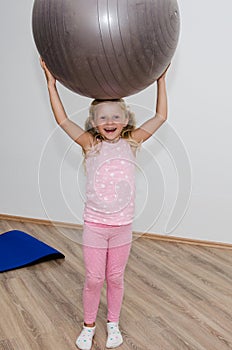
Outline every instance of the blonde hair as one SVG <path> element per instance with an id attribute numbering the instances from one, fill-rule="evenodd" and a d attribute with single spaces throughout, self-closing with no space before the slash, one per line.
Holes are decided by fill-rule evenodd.
<path id="1" fill-rule="evenodd" d="M 98 129 L 94 127 L 92 122 L 94 121 L 95 115 L 96 106 L 100 104 L 101 103 L 108 102 L 112 102 L 119 103 L 120 107 L 121 107 L 125 114 L 125 116 L 128 120 L 128 121 L 127 125 L 123 128 L 120 136 L 128 141 L 131 145 L 132 146 L 137 148 L 138 147 L 138 143 L 132 139 L 132 131 L 134 131 L 136 126 L 135 118 L 134 114 L 126 104 L 124 100 L 125 99 L 119 98 L 121 99 L 109 99 L 101 100 L 97 99 L 93 100 L 90 106 L 89 111 L 89 116 L 86 121 L 85 124 L 85 131 L 87 131 L 91 134 L 92 134 L 97 144 L 97 142 L 102 141 L 104 140 L 104 136 L 103 136 L 99 133 Z"/>

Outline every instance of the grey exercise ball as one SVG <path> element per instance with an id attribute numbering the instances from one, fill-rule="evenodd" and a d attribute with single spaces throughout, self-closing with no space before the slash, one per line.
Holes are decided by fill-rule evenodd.
<path id="1" fill-rule="evenodd" d="M 39 53 L 52 73 L 61 84 L 80 95 L 101 99 L 114 99 L 131 95 L 143 90 L 155 81 L 162 73 L 171 61 L 178 42 L 180 22 L 178 5 L 176 0 L 35 0 L 32 15 L 32 24 L 34 39 Z"/>

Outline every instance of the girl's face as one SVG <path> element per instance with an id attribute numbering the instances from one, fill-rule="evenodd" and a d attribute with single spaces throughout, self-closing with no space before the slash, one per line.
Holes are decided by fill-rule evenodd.
<path id="1" fill-rule="evenodd" d="M 123 129 L 128 123 L 128 118 L 126 118 L 125 113 L 118 102 L 103 102 L 95 107 L 95 115 L 93 123 L 92 123 L 94 127 L 98 129 L 99 132 L 106 140 L 113 141 L 119 138 Z"/>

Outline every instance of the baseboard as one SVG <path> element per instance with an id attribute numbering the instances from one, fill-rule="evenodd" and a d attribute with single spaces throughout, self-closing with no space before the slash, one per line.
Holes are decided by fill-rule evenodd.
<path id="1" fill-rule="evenodd" d="M 215 242 L 211 241 L 201 240 L 171 236 L 157 234 L 149 233 L 145 233 L 133 232 L 134 237 L 140 238 L 141 237 L 154 240 L 186 244 L 208 247 L 220 248 L 227 249 L 232 249 L 232 244 L 220 242 Z M 43 219 L 39 219 L 26 217 L 16 216 L 4 214 L 0 214 L 0 220 L 16 221 L 24 223 L 32 223 L 40 225 L 46 225 L 67 228 L 78 229 L 82 229 L 82 225 L 56 221 L 52 221 Z"/>
<path id="2" fill-rule="evenodd" d="M 160 234 L 144 233 L 146 234 L 142 234 L 142 237 L 155 240 L 170 242 L 177 243 L 201 246 L 207 247 L 211 247 L 225 249 L 231 249 L 232 251 L 232 244 L 228 243 L 221 242 L 217 242 L 211 241 L 201 240 L 186 238 L 174 236 L 158 235 Z"/>
<path id="3" fill-rule="evenodd" d="M 61 227 L 65 228 L 82 229 L 82 225 L 80 224 L 75 224 L 63 222 L 47 220 L 45 219 L 41 219 L 26 217 L 17 216 L 4 214 L 0 214 L 0 220 L 5 220 L 21 222 L 38 224 L 39 225 L 43 225 Z"/>

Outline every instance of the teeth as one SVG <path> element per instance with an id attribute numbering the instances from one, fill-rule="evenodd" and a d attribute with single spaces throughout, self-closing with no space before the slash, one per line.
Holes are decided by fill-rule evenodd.
<path id="1" fill-rule="evenodd" d="M 111 129 L 105 129 L 105 131 L 110 132 L 111 131 L 115 131 L 117 129 L 115 128 Z"/>

